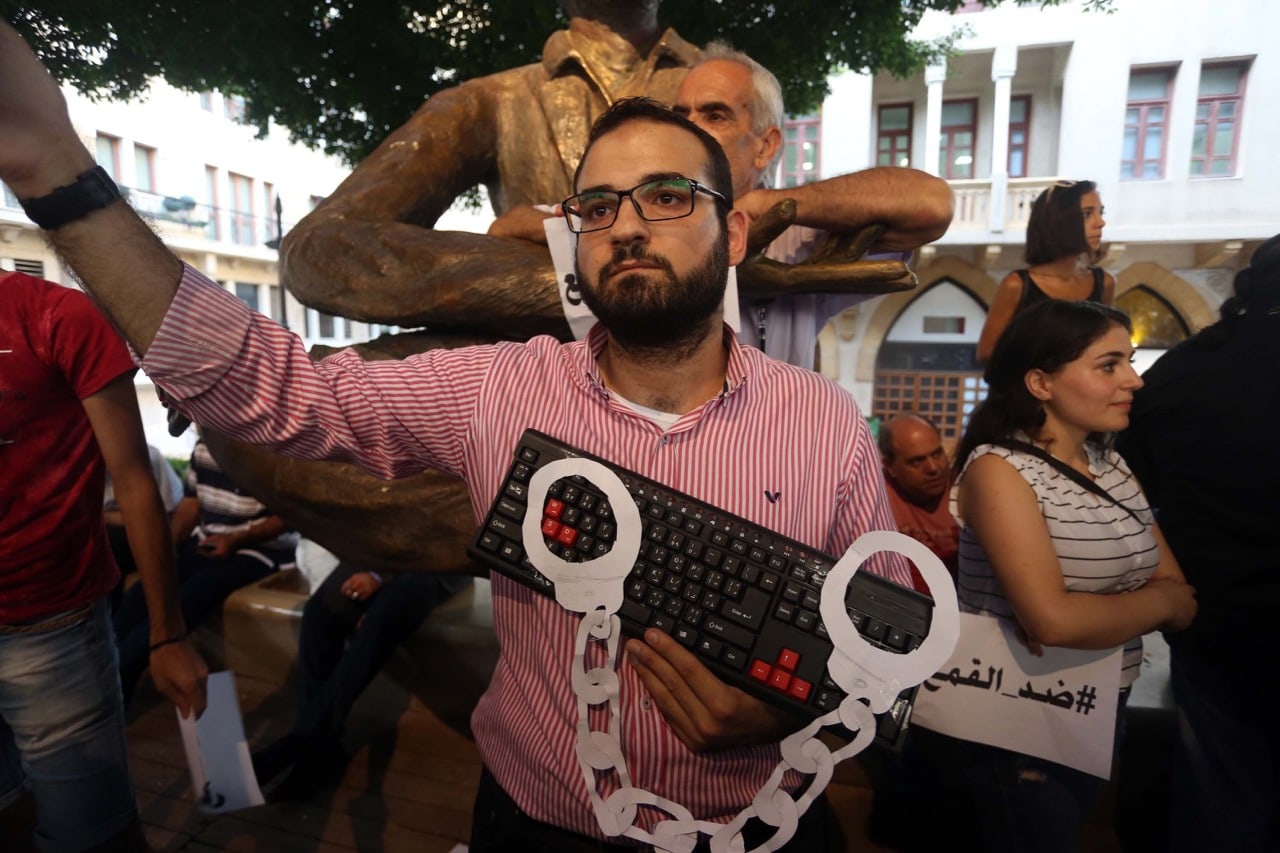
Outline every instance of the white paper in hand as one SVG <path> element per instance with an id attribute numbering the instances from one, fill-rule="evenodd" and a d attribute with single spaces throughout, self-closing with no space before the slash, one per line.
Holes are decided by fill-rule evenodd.
<path id="1" fill-rule="evenodd" d="M 198 807 L 205 813 L 224 813 L 262 804 L 264 800 L 253 771 L 235 687 L 234 675 L 230 670 L 209 674 L 207 686 L 208 705 L 200 719 L 178 717 L 179 723 Z"/>

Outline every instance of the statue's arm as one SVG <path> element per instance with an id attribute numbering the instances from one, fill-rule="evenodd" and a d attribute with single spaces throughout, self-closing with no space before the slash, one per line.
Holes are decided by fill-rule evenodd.
<path id="1" fill-rule="evenodd" d="M 491 329 L 499 333 L 519 337 L 542 332 L 567 333 L 558 300 L 553 269 L 546 248 L 522 240 L 434 230 L 436 220 L 464 190 L 496 179 L 501 81 L 485 77 L 440 93 L 429 99 L 408 122 L 386 139 L 332 194 L 287 234 L 282 245 L 281 272 L 285 285 L 303 302 L 325 312 L 355 319 L 411 326 L 424 325 Z"/>

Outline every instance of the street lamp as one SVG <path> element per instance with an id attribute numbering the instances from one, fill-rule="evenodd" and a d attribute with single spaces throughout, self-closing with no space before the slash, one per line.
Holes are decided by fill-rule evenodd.
<path id="1" fill-rule="evenodd" d="M 264 246 L 279 251 L 283 236 L 282 215 L 282 201 L 277 193 L 274 206 L 277 230 L 277 237 L 267 241 Z M 282 277 L 279 273 L 279 257 L 277 265 L 280 308 L 280 323 L 283 328 L 288 329 L 286 298 L 286 287 Z"/>

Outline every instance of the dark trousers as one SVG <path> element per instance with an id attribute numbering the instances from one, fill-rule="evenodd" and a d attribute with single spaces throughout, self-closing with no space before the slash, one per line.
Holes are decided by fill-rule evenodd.
<path id="1" fill-rule="evenodd" d="M 537 821 L 521 810 L 484 767 L 475 802 L 469 847 L 470 853 L 506 853 L 513 850 L 522 853 L 633 853 L 644 848 L 631 844 L 615 844 L 587 837 Z M 826 797 L 822 794 L 801 817 L 795 836 L 780 849 L 786 853 L 842 853 L 845 849 L 843 833 Z M 773 836 L 775 829 L 752 819 L 742 832 L 748 849 L 752 849 Z M 706 853 L 710 848 L 707 838 L 701 836 L 695 849 L 699 853 Z"/>
<path id="2" fill-rule="evenodd" d="M 298 666 L 300 710 L 293 732 L 309 740 L 333 741 L 340 736 L 343 722 L 355 701 L 381 669 L 399 644 L 423 622 L 434 607 L 472 580 L 467 576 L 435 574 L 430 572 L 408 573 L 391 577 L 367 600 L 352 600 L 340 591 L 347 578 L 363 570 L 341 562 L 305 604 L 299 640 Z"/>
<path id="3" fill-rule="evenodd" d="M 193 630 L 236 589 L 259 580 L 272 573 L 275 568 L 251 556 L 236 555 L 224 560 L 212 560 L 198 550 L 194 538 L 188 538 L 178 549 L 179 604 L 188 630 Z M 150 628 L 142 584 L 137 582 L 126 592 L 112 620 L 119 654 L 121 679 L 126 707 L 142 674 L 149 665 Z"/>
<path id="4" fill-rule="evenodd" d="M 1213 656 L 1202 656 L 1174 647 L 1171 652 L 1171 679 L 1177 715 L 1177 726 L 1173 765 L 1170 846 L 1175 851 L 1231 850 L 1235 853 L 1274 853 L 1280 849 L 1280 731 L 1276 708 L 1280 705 L 1280 690 L 1273 681 L 1277 673 L 1238 666 L 1229 672 Z M 1247 644 L 1240 653 L 1247 658 Z"/>

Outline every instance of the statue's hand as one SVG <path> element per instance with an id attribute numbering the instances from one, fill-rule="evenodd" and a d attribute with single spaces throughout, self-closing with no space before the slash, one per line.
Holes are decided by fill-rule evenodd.
<path id="1" fill-rule="evenodd" d="M 794 199 L 786 198 L 769 208 L 758 216 L 752 216 L 748 234 L 747 259 L 752 259 L 762 253 L 772 241 L 778 237 L 789 227 L 794 224 L 796 213 L 796 203 Z"/>
<path id="2" fill-rule="evenodd" d="M 757 300 L 798 293 L 881 294 L 911 289 L 918 282 L 903 262 L 894 260 L 860 260 L 883 232 L 883 226 L 871 225 L 854 232 L 831 233 L 809 258 L 793 264 L 768 259 L 759 254 L 768 243 L 756 247 L 756 242 L 770 233 L 769 241 L 781 233 L 794 218 L 795 208 L 792 200 L 784 200 L 752 223 L 749 239 L 749 255 L 737 270 L 739 290 L 743 298 Z"/>

